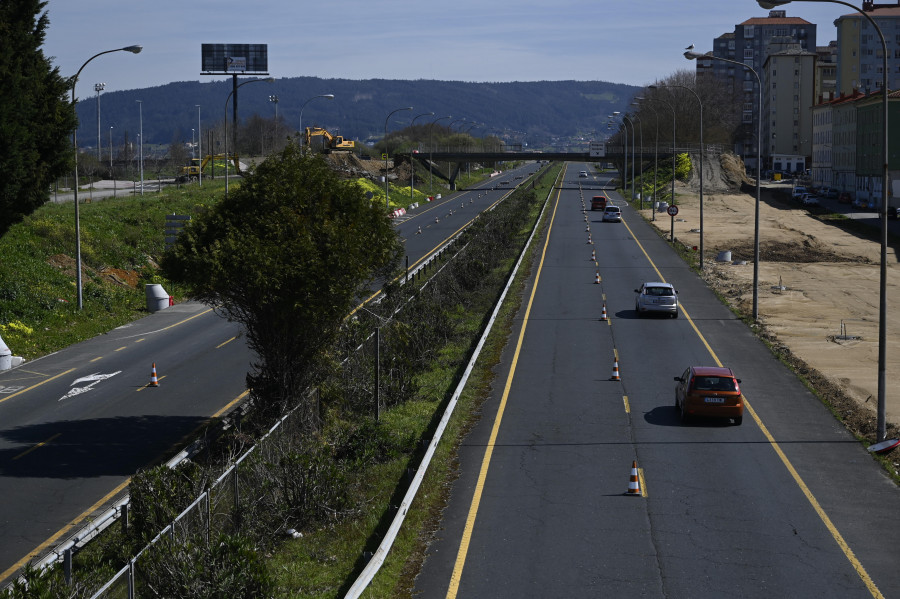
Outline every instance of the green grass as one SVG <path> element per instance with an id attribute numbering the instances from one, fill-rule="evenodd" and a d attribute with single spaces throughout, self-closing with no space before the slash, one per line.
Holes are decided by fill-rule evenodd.
<path id="1" fill-rule="evenodd" d="M 164 249 L 164 224 L 166 214 L 193 214 L 202 207 L 219 200 L 225 183 L 216 181 L 199 186 L 193 185 L 132 197 L 109 198 L 80 205 L 81 252 L 83 267 L 83 311 L 77 308 L 74 207 L 73 203 L 46 204 L 0 238 L 0 334 L 15 354 L 32 359 L 105 332 L 147 314 L 144 283 L 162 283 L 170 294 L 180 298 L 180 289 L 158 276 L 157 263 Z"/>

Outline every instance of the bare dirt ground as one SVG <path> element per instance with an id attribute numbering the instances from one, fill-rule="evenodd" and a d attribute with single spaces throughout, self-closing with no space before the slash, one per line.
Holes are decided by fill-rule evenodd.
<path id="1" fill-rule="evenodd" d="M 880 243 L 815 218 L 798 204 L 780 200 L 789 193 L 789 186 L 764 187 L 760 207 L 759 334 L 771 344 L 775 351 L 812 385 L 852 432 L 874 440 L 876 431 Z M 704 279 L 742 315 L 752 314 L 752 293 L 755 192 L 735 157 L 723 157 L 723 163 L 704 163 Z M 900 297 L 900 276 L 895 249 L 889 243 L 887 277 L 888 302 L 886 368 L 886 412 L 889 438 L 896 438 L 900 432 L 900 387 L 894 382 L 900 366 L 900 304 L 889 300 Z M 675 239 L 688 248 L 699 245 L 699 181 L 697 177 L 687 184 L 676 185 L 679 211 L 674 227 Z M 654 224 L 668 235 L 671 224 L 669 215 L 659 213 Z M 732 261 L 720 262 L 715 259 L 722 252 L 731 251 Z M 742 178 L 745 184 L 750 193 L 739 191 Z M 649 219 L 652 211 L 645 209 L 643 214 Z"/>

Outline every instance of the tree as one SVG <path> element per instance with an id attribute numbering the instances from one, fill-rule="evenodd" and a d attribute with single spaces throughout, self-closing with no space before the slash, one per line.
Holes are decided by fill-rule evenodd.
<path id="1" fill-rule="evenodd" d="M 356 183 L 340 179 L 319 154 L 303 154 L 296 143 L 289 144 L 281 154 L 270 156 L 223 201 L 192 221 L 163 259 L 163 270 L 167 277 L 185 285 L 191 295 L 244 325 L 249 345 L 259 358 L 247 380 L 252 395 L 263 408 L 276 413 L 298 404 L 345 317 L 361 297 L 367 296 L 374 280 L 387 277 L 398 265 L 403 248 L 381 204 L 371 202 Z"/>
<path id="2" fill-rule="evenodd" d="M 0 54 L 0 78 L 4 82 L 0 89 L 0 213 L 0 237 L 11 227 L 49 200 L 51 184 L 73 167 L 73 156 L 69 136 L 76 126 L 75 112 L 68 98 L 70 85 L 44 55 L 41 49 L 49 22 L 46 12 L 40 14 L 48 2 L 40 0 L 4 0 L 0 5 L 0 38 L 3 50 Z"/>

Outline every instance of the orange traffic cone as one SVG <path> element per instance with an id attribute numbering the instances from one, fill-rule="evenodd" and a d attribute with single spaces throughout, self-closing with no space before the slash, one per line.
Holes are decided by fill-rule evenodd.
<path id="1" fill-rule="evenodd" d="M 588 225 L 590 224 L 586 225 L 586 227 L 585 231 L 589 232 L 590 230 L 590 226 Z"/>
<path id="2" fill-rule="evenodd" d="M 158 387 L 159 385 L 155 363 L 153 363 L 152 366 L 151 379 L 148 385 L 150 387 Z"/>
<path id="3" fill-rule="evenodd" d="M 596 250 L 592 249 L 591 261 L 596 261 L 596 256 L 595 251 Z"/>
<path id="4" fill-rule="evenodd" d="M 610 380 L 615 381 L 620 381 L 621 379 L 619 373 L 618 363 L 617 360 L 614 360 L 614 363 L 612 375 L 611 374 Z"/>
<path id="5" fill-rule="evenodd" d="M 595 280 L 595 284 L 600 284 L 601 282 L 599 271 L 596 272 Z"/>
<path id="6" fill-rule="evenodd" d="M 637 496 L 639 497 L 643 495 L 640 485 L 640 480 L 636 463 L 636 461 L 633 461 L 629 482 L 628 489 L 626 494 L 630 496 Z"/>
<path id="7" fill-rule="evenodd" d="M 607 312 L 605 304 L 605 302 L 602 307 L 602 310 L 600 318 L 601 321 L 605 321 L 608 320 Z M 616 369 L 617 371 L 617 366 Z"/>
<path id="8" fill-rule="evenodd" d="M 588 236 L 588 240 L 587 242 L 588 244 L 592 244 L 592 240 L 590 232 Z"/>

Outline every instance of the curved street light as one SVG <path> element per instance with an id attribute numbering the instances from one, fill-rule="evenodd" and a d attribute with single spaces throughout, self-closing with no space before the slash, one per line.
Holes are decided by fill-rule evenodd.
<path id="1" fill-rule="evenodd" d="M 632 133 L 631 134 L 632 138 L 631 145 L 631 191 L 630 195 L 633 200 L 634 196 L 634 174 L 635 168 L 634 155 L 635 133 L 635 128 L 634 121 L 626 113 L 623 117 L 623 122 L 630 124 Z M 626 162 L 628 152 L 626 148 Z M 627 135 L 627 126 L 626 128 L 626 137 Z M 627 169 L 626 171 L 626 180 L 627 178 Z M 628 197 L 626 194 L 626 202 Z M 626 190 L 627 192 L 627 185 Z"/>
<path id="2" fill-rule="evenodd" d="M 385 144 L 384 161 L 385 194 L 386 198 L 386 210 L 390 213 L 389 198 L 388 165 L 388 155 L 387 132 L 388 123 L 391 116 L 396 113 L 402 111 L 409 111 L 413 110 L 413 106 L 401 108 L 396 109 L 389 113 L 385 120 L 384 129 L 384 140 Z"/>
<path id="3" fill-rule="evenodd" d="M 225 165 L 225 197 L 227 197 L 229 189 L 229 179 L 228 156 L 227 148 L 228 148 L 227 114 L 228 102 L 234 94 L 239 88 L 252 83 L 260 82 L 275 83 L 275 78 L 273 77 L 262 79 L 253 79 L 242 83 L 229 92 L 225 102 L 224 109 L 224 150 L 226 164 Z M 237 126 L 235 122 L 235 131 Z M 236 163 L 234 168 L 237 168 Z M 236 158 L 235 162 L 237 162 L 237 156 Z"/>
<path id="4" fill-rule="evenodd" d="M 752 317 L 754 321 L 758 321 L 759 261 L 760 261 L 759 238 L 760 194 L 761 174 L 762 114 L 762 89 L 761 80 L 756 70 L 744 63 L 708 54 L 697 53 L 689 50 L 684 53 L 685 58 L 689 60 L 706 59 L 716 60 L 741 66 L 751 72 L 756 78 L 758 91 L 757 106 L 757 167 L 754 227 L 754 257 L 752 303 Z"/>
<path id="5" fill-rule="evenodd" d="M 302 121 L 303 111 L 306 105 L 312 101 L 318 98 L 323 98 L 331 100 L 335 98 L 334 94 L 320 94 L 312 97 L 306 100 L 301 106 L 299 117 L 299 122 L 298 129 L 300 133 L 301 137 L 301 148 L 303 145 L 303 141 L 305 138 L 304 132 L 302 126 Z"/>
<path id="6" fill-rule="evenodd" d="M 643 210 L 644 197 L 643 194 L 644 185 L 643 176 L 643 146 L 642 123 L 639 112 L 640 111 L 641 103 L 644 99 L 643 97 L 635 97 L 635 101 L 632 102 L 631 105 L 637 107 L 638 111 L 634 118 L 638 121 L 639 129 L 639 141 L 640 145 L 639 152 L 639 160 L 638 164 L 641 172 L 640 176 L 641 184 L 641 192 L 639 192 L 640 209 Z"/>
<path id="7" fill-rule="evenodd" d="M 414 185 L 415 167 L 414 167 L 412 155 L 410 155 L 411 174 L 410 187 L 410 202 L 413 203 L 414 197 Z M 426 116 L 434 116 L 434 111 L 430 112 L 424 113 L 418 115 L 413 118 L 410 124 L 410 128 L 412 128 L 416 120 L 421 117 Z"/>
<path id="8" fill-rule="evenodd" d="M 698 94 L 692 89 L 686 86 L 674 84 L 666 85 L 649 85 L 649 89 L 668 88 L 679 88 L 687 90 L 697 99 L 700 110 L 699 114 L 700 120 L 699 130 L 700 148 L 700 158 L 699 175 L 700 179 L 699 194 L 699 229 L 700 233 L 699 248 L 699 268 L 702 272 L 704 268 L 704 209 L 703 186 L 703 166 L 705 151 L 703 140 L 703 107 L 702 102 Z"/>
<path id="9" fill-rule="evenodd" d="M 80 234 L 80 219 L 78 193 L 78 163 L 77 128 L 73 130 L 72 137 L 74 156 L 74 191 L 75 217 L 76 249 L 76 268 L 77 304 L 78 311 L 83 309 L 83 301 L 82 268 Z M 85 67 L 93 60 L 102 55 L 120 51 L 125 51 L 136 54 L 142 52 L 142 45 L 132 45 L 126 47 L 100 52 L 91 57 L 83 63 L 72 80 L 72 109 L 74 113 L 77 101 L 75 91 L 78 78 Z"/>
<path id="10" fill-rule="evenodd" d="M 673 128 L 672 151 L 672 167 L 671 200 L 671 204 L 675 206 L 675 182 L 676 160 L 676 113 L 674 105 L 656 96 L 654 99 L 666 105 L 671 109 L 673 117 Z M 670 241 L 674 241 L 674 216 L 672 216 L 672 224 L 670 234 Z"/>
<path id="11" fill-rule="evenodd" d="M 879 313 L 877 391 L 877 442 L 886 441 L 886 337 L 887 317 L 886 300 L 888 223 L 889 179 L 889 126 L 888 51 L 884 34 L 872 17 L 857 6 L 842 0 L 794 0 L 812 2 L 810 1 L 826 2 L 843 5 L 862 15 L 874 28 L 879 36 L 882 47 L 882 89 L 883 101 L 882 114 L 883 145 L 882 149 L 883 163 L 882 199 L 880 213 L 881 230 L 880 251 Z M 790 2 L 790 0 L 757 0 L 761 8 L 770 9 Z"/>
<path id="12" fill-rule="evenodd" d="M 655 134 L 654 157 L 654 178 L 652 200 L 655 204 L 656 200 L 657 188 L 658 160 L 658 145 L 659 123 L 659 114 L 649 101 L 648 103 L 643 105 L 654 113 L 655 119 Z M 656 208 L 651 203 L 651 221 L 655 221 Z"/>

